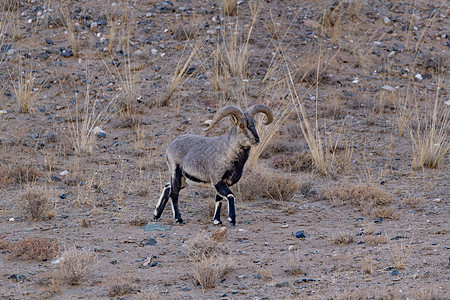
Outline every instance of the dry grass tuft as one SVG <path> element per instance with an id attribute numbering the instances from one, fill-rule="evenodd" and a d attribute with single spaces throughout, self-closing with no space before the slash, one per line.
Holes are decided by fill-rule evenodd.
<path id="1" fill-rule="evenodd" d="M 366 235 L 362 238 L 365 243 L 369 245 L 374 246 L 387 243 L 389 239 L 385 236 L 383 235 Z"/>
<path id="2" fill-rule="evenodd" d="M 59 248 L 58 244 L 52 239 L 44 238 L 39 236 L 37 237 L 29 237 L 14 244 L 10 244 L 8 248 L 10 253 L 10 257 L 15 258 L 20 257 L 25 259 L 29 259 L 46 260 L 54 257 L 57 255 Z"/>
<path id="3" fill-rule="evenodd" d="M 36 77 L 32 74 L 34 73 L 30 71 L 19 75 L 16 85 L 13 85 L 14 93 L 18 103 L 20 112 L 25 113 L 29 112 L 31 108 L 33 101 L 37 95 L 37 92 L 34 91 L 34 84 Z"/>
<path id="4" fill-rule="evenodd" d="M 365 257 L 361 262 L 360 264 L 362 269 L 364 273 L 364 274 L 371 275 L 373 274 L 373 266 L 374 262 L 372 258 L 372 257 L 368 256 L 370 257 Z"/>
<path id="5" fill-rule="evenodd" d="M 280 168 L 285 171 L 292 172 L 305 172 L 312 171 L 314 167 L 312 157 L 309 152 L 304 152 L 300 153 L 296 151 L 293 155 L 285 154 L 280 155 L 273 158 L 272 165 L 275 168 Z"/>
<path id="6" fill-rule="evenodd" d="M 354 238 L 354 234 L 349 231 L 344 232 L 338 231 L 338 233 L 332 238 L 332 242 L 335 244 L 340 245 L 347 245 L 353 242 Z"/>
<path id="7" fill-rule="evenodd" d="M 390 239 L 388 244 L 390 253 L 391 254 L 391 258 L 393 262 L 393 267 L 400 270 L 405 268 L 411 255 L 412 251 L 412 239 L 407 243 L 401 239 L 399 241 L 393 240 L 395 239 Z"/>
<path id="8" fill-rule="evenodd" d="M 301 256 L 299 251 L 297 250 L 292 250 L 294 251 L 289 251 L 287 255 L 287 272 L 292 276 L 299 275 L 304 273 L 301 266 Z"/>
<path id="9" fill-rule="evenodd" d="M 237 0 L 221 0 L 223 7 L 225 15 L 229 16 L 233 15 L 234 12 L 236 8 L 237 2 Z"/>
<path id="10" fill-rule="evenodd" d="M 194 278 L 197 283 L 201 285 L 202 289 L 214 288 L 219 279 L 226 275 L 226 273 L 232 269 L 232 262 L 223 256 L 223 251 L 224 245 L 216 241 L 212 238 L 206 238 L 200 234 L 197 237 L 193 238 L 186 242 L 189 248 L 187 255 L 191 263 Z"/>
<path id="11" fill-rule="evenodd" d="M 134 285 L 130 283 L 125 280 L 119 280 L 119 282 L 116 282 L 111 285 L 108 289 L 108 296 L 112 298 L 117 297 L 121 297 L 128 294 L 135 294 L 137 291 L 137 287 Z"/>
<path id="12" fill-rule="evenodd" d="M 410 131 L 410 135 L 412 142 L 412 166 L 414 170 L 419 170 L 425 167 L 434 169 L 438 168 L 439 164 L 450 150 L 450 141 L 449 137 L 450 127 L 450 107 L 441 103 L 438 92 L 437 92 L 431 117 L 426 117 L 427 113 L 419 112 L 419 108 L 416 108 L 416 120 L 418 120 L 418 125 L 415 130 L 411 129 Z M 422 121 L 426 124 L 422 125 Z"/>
<path id="13" fill-rule="evenodd" d="M 362 185 L 344 184 L 344 185 L 337 187 L 330 191 L 325 192 L 324 197 L 332 202 L 337 205 L 352 205 L 360 207 L 372 208 L 377 206 L 381 206 L 391 204 L 393 201 L 393 197 L 387 192 L 380 188 L 369 185 Z"/>
<path id="14" fill-rule="evenodd" d="M 59 265 L 59 277 L 63 280 L 71 285 L 78 285 L 82 279 L 86 277 L 92 269 L 94 264 L 97 260 L 97 256 L 94 252 L 87 250 L 79 250 L 74 247 L 69 247 L 62 253 Z"/>
<path id="15" fill-rule="evenodd" d="M 385 208 L 387 207 L 375 207 L 372 213 L 374 218 L 380 218 L 380 217 L 384 219 L 400 219 L 401 215 L 401 211 L 394 212 L 394 209 L 391 207 Z"/>
<path id="16" fill-rule="evenodd" d="M 36 167 L 36 166 L 29 162 L 17 162 L 19 163 L 15 164 L 9 168 L 8 174 L 9 178 L 13 179 L 18 183 L 22 185 L 23 184 L 31 184 L 35 182 L 36 182 L 36 180 L 42 176 L 42 174 Z"/>
<path id="17" fill-rule="evenodd" d="M 216 231 L 211 237 L 212 240 L 216 242 L 224 242 L 226 240 L 227 236 L 227 230 L 225 227 Z"/>
<path id="18" fill-rule="evenodd" d="M 270 170 L 260 165 L 256 165 L 246 169 L 244 177 L 239 181 L 238 188 L 240 198 L 244 200 L 254 200 L 258 198 L 263 197 L 278 201 L 289 201 L 300 188 L 300 184 L 296 177 L 289 175 L 278 173 Z"/>
<path id="19" fill-rule="evenodd" d="M 51 209 L 52 208 L 50 196 L 50 192 L 44 189 L 36 187 L 28 187 L 25 191 L 21 193 L 18 200 L 19 204 L 22 209 L 31 219 L 36 220 L 40 220 L 54 215 Z"/>

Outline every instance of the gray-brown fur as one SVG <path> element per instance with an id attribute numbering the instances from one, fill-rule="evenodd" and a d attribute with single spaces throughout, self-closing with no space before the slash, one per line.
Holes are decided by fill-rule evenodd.
<path id="1" fill-rule="evenodd" d="M 228 134 L 212 137 L 207 137 L 189 134 L 180 136 L 171 143 L 167 150 L 167 159 L 170 172 L 171 180 L 165 187 L 154 212 L 154 220 L 159 218 L 169 198 L 171 199 L 174 216 L 177 222 L 182 222 L 181 215 L 178 208 L 178 195 L 180 190 L 188 185 L 215 188 L 217 192 L 216 203 L 216 209 L 214 217 L 214 224 L 221 224 L 220 217 L 221 200 L 225 198 L 228 202 L 228 219 L 233 226 L 235 222 L 234 202 L 235 198 L 229 187 L 239 181 L 245 163 L 248 157 L 250 147 L 259 143 L 259 137 L 256 131 L 253 117 L 256 113 L 263 112 L 267 117 L 265 124 L 271 124 L 273 116 L 269 108 L 264 105 L 258 104 L 250 107 L 245 113 L 235 106 L 229 106 L 221 109 L 215 116 L 207 130 L 211 128 L 223 118 L 229 115 L 232 122 L 232 128 Z"/>

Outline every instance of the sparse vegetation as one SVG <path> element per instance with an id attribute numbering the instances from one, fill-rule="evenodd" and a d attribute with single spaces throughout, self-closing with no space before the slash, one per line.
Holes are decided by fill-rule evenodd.
<path id="1" fill-rule="evenodd" d="M 77 285 L 94 269 L 97 259 L 97 255 L 93 252 L 89 250 L 78 249 L 74 247 L 68 247 L 62 252 L 59 264 L 58 275 L 63 281 L 71 285 Z"/>
<path id="2" fill-rule="evenodd" d="M 30 219 L 37 220 L 45 219 L 54 215 L 51 198 L 50 191 L 37 187 L 29 187 L 19 195 L 19 202 L 20 206 L 25 213 Z"/>
<path id="3" fill-rule="evenodd" d="M 15 258 L 19 257 L 23 259 L 38 260 L 46 260 L 55 257 L 58 253 L 59 247 L 57 243 L 52 239 L 41 237 L 42 236 L 32 237 L 31 236 L 24 239 L 14 243 L 10 243 L 7 247 L 10 254 L 10 257 Z"/>
<path id="4" fill-rule="evenodd" d="M 0 193 L 0 299 L 132 298 L 141 299 L 287 298 L 340 299 L 447 299 L 448 266 L 445 254 L 450 232 L 444 225 L 448 223 L 449 142 L 450 130 L 448 1 L 274 0 L 168 1 L 94 1 L 0 0 Z M 258 103 L 270 106 L 275 118 L 269 126 L 261 126 L 264 116 L 254 118 L 261 143 L 253 147 L 240 182 L 230 188 L 236 195 L 237 222 L 234 228 L 227 223 L 227 202 L 224 198 L 221 208 L 223 225 L 215 227 L 210 221 L 215 211 L 216 189 L 184 188 L 179 199 L 180 209 L 185 212 L 183 225 L 173 223 L 169 200 L 162 219 L 153 223 L 152 214 L 168 175 L 165 154 L 169 141 L 184 133 L 203 135 L 208 122 L 223 106 L 235 105 L 244 109 Z M 228 117 L 208 137 L 228 132 Z M 306 238 L 297 238 L 297 232 L 303 231 Z"/>

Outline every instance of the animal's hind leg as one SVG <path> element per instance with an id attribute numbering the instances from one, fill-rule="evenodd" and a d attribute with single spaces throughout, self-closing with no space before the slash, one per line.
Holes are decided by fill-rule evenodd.
<path id="1" fill-rule="evenodd" d="M 222 224 L 221 220 L 220 219 L 220 214 L 221 210 L 222 202 L 223 197 L 218 194 L 216 195 L 215 204 L 215 210 L 213 219 L 214 225 L 218 225 Z"/>
<path id="2" fill-rule="evenodd" d="M 179 209 L 178 204 L 178 199 L 179 193 L 182 188 L 182 172 L 180 167 L 176 166 L 175 170 L 175 174 L 171 177 L 171 184 L 170 182 L 171 187 L 169 195 L 172 202 L 172 207 L 173 213 L 175 220 L 179 223 L 183 223 Z"/>
<path id="3" fill-rule="evenodd" d="M 170 188 L 170 183 L 167 183 L 164 187 L 163 191 L 158 202 L 154 211 L 154 214 L 153 219 L 155 220 L 159 219 L 167 203 L 169 198 Z"/>

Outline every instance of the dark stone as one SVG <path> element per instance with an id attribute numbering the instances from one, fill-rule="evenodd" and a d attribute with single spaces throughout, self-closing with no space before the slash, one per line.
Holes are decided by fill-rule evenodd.
<path id="1" fill-rule="evenodd" d="M 45 106 L 42 107 L 38 110 L 41 112 L 45 112 L 46 110 Z"/>
<path id="2" fill-rule="evenodd" d="M 58 177 L 54 175 L 52 175 L 51 178 L 52 181 L 57 182 L 61 182 L 62 181 L 61 178 Z"/>
<path id="3" fill-rule="evenodd" d="M 66 58 L 73 56 L 74 56 L 74 54 L 72 50 L 65 50 L 61 53 L 61 57 L 62 56 Z"/>
<path id="4" fill-rule="evenodd" d="M 115 265 L 119 262 L 117 260 L 113 260 L 109 262 L 111 263 L 109 264 Z"/>
<path id="5" fill-rule="evenodd" d="M 394 269 L 391 274 L 392 275 L 399 275 L 399 273 L 397 269 Z"/>
<path id="6" fill-rule="evenodd" d="M 7 278 L 14 280 L 18 282 L 24 282 L 26 278 L 24 275 L 20 275 L 14 274 L 9 277 Z"/>
<path id="7" fill-rule="evenodd" d="M 60 218 L 65 219 L 69 218 L 69 215 L 63 214 L 62 215 L 61 213 Z"/>
<path id="8" fill-rule="evenodd" d="M 10 44 L 4 44 L 6 45 L 2 45 L 0 48 L 0 51 L 6 53 L 12 48 L 12 45 Z"/>
<path id="9" fill-rule="evenodd" d="M 97 133 L 97 137 L 101 138 L 105 138 L 106 136 L 106 132 L 101 131 Z"/>
<path id="10" fill-rule="evenodd" d="M 45 39 L 46 43 L 50 45 L 53 45 L 54 43 L 55 42 L 50 39 Z"/>
<path id="11" fill-rule="evenodd" d="M 302 239 L 306 238 L 305 232 L 302 230 L 301 231 L 297 231 L 295 235 L 297 238 Z"/>
<path id="12" fill-rule="evenodd" d="M 30 136 L 30 138 L 35 139 L 39 137 L 39 134 L 37 132 L 33 132 Z"/>
<path id="13" fill-rule="evenodd" d="M 157 244 L 157 243 L 156 239 L 152 238 L 149 238 L 146 243 L 146 245 L 150 245 L 152 246 Z"/>
<path id="14" fill-rule="evenodd" d="M 276 287 L 284 287 L 288 286 L 289 283 L 286 281 L 284 282 L 283 282 L 275 284 Z"/>
<path id="15" fill-rule="evenodd" d="M 62 194 L 60 197 L 61 199 L 65 199 L 66 198 L 66 194 Z"/>
<path id="16" fill-rule="evenodd" d="M 190 288 L 186 287 L 182 288 L 182 291 L 190 291 Z"/>
<path id="17" fill-rule="evenodd" d="M 187 74 L 191 74 L 196 71 L 196 68 L 194 67 L 189 67 L 186 71 L 185 73 Z"/>
<path id="18" fill-rule="evenodd" d="M 382 217 L 380 217 L 373 222 L 378 223 L 382 223 L 382 219 L 383 221 Z"/>
<path id="19" fill-rule="evenodd" d="M 105 19 L 101 19 L 97 21 L 97 24 L 101 26 L 103 26 L 107 25 L 107 20 Z"/>
<path id="20" fill-rule="evenodd" d="M 153 263 L 149 266 L 151 267 L 155 267 L 158 263 L 159 262 L 156 261 L 152 262 Z"/>
<path id="21" fill-rule="evenodd" d="M 361 217 L 359 218 L 357 218 L 356 221 L 360 221 L 365 220 Z"/>

